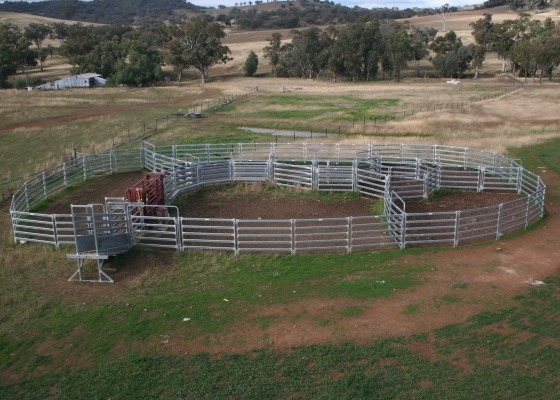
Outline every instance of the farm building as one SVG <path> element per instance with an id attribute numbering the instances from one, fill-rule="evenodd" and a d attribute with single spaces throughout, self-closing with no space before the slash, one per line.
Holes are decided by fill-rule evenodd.
<path id="1" fill-rule="evenodd" d="M 83 74 L 75 75 L 67 77 L 51 82 L 41 85 L 37 88 L 45 90 L 54 90 L 72 88 L 89 88 L 99 86 L 104 86 L 107 81 L 98 74 L 94 73 L 85 73 Z"/>

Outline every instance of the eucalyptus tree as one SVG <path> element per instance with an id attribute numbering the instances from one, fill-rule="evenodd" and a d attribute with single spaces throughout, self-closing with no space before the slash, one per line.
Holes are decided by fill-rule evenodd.
<path id="1" fill-rule="evenodd" d="M 464 73 L 469 67 L 474 55 L 474 49 L 470 46 L 464 46 L 461 40 L 454 31 L 449 31 L 443 36 L 437 37 L 430 45 L 430 49 L 436 53 L 432 60 L 433 65 L 440 74 L 445 77 L 462 77 Z"/>
<path id="2" fill-rule="evenodd" d="M 103 41 L 96 45 L 92 50 L 85 54 L 81 55 L 77 55 L 73 58 L 75 65 L 72 70 L 75 73 L 95 72 L 107 78 L 112 77 L 115 73 L 120 62 L 128 56 L 129 50 L 126 42 L 120 37 L 116 36 L 110 40 Z"/>
<path id="3" fill-rule="evenodd" d="M 0 24 L 0 86 L 4 86 L 9 76 L 15 74 L 17 71 L 22 33 L 16 25 L 12 24 Z"/>
<path id="4" fill-rule="evenodd" d="M 174 53 L 172 54 L 182 60 L 186 66 L 194 68 L 199 72 L 201 83 L 204 83 L 208 76 L 210 68 L 214 65 L 220 63 L 226 63 L 232 59 L 227 55 L 231 53 L 229 48 L 220 42 L 226 35 L 223 27 L 220 23 L 214 22 L 209 22 L 205 17 L 195 17 L 177 24 L 173 24 L 168 27 L 168 48 Z"/>
<path id="5" fill-rule="evenodd" d="M 338 33 L 334 40 L 330 49 L 330 54 L 329 67 L 335 74 L 346 76 L 354 80 L 371 80 L 377 75 L 380 60 L 383 53 L 383 43 L 380 31 L 380 25 L 378 21 L 367 21 L 364 19 L 361 19 L 348 25 Z"/>
<path id="6" fill-rule="evenodd" d="M 285 46 L 282 45 L 282 34 L 279 32 L 274 32 L 268 40 L 269 41 L 269 45 L 263 48 L 264 53 L 264 57 L 269 60 L 269 64 L 270 64 L 272 68 L 272 72 L 273 76 L 276 76 L 277 67 L 280 62 L 282 54 L 285 50 Z"/>
<path id="7" fill-rule="evenodd" d="M 393 77 L 395 81 L 400 81 L 401 76 L 400 74 L 402 69 L 406 67 L 409 61 L 413 60 L 415 56 L 412 36 L 408 32 L 408 28 L 406 25 L 395 22 L 391 22 L 383 24 L 381 31 L 382 38 L 383 38 L 386 67 L 390 67 Z"/>
<path id="8" fill-rule="evenodd" d="M 283 75 L 303 77 L 313 79 L 317 77 L 322 69 L 326 68 L 328 61 L 328 42 L 317 27 L 312 27 L 302 30 L 293 30 L 291 33 L 293 38 L 291 43 L 287 44 L 285 53 L 280 62 Z"/>
<path id="9" fill-rule="evenodd" d="M 535 33 L 531 41 L 531 53 L 533 57 L 536 69 L 535 72 L 539 74 L 539 82 L 542 82 L 543 75 L 547 75 L 550 81 L 552 78 L 552 73 L 554 68 L 560 64 L 560 27 L 549 18 L 547 18 L 541 26 L 541 29 Z"/>
<path id="10" fill-rule="evenodd" d="M 52 27 L 48 24 L 30 23 L 24 30 L 24 34 L 32 43 L 36 45 L 37 49 L 41 49 L 42 44 L 44 40 L 48 38 L 52 31 Z"/>
<path id="11" fill-rule="evenodd" d="M 416 63 L 416 75 L 420 77 L 420 61 L 424 59 L 429 56 L 428 46 L 435 38 L 437 34 L 437 29 L 430 27 L 423 28 L 413 26 L 411 30 L 411 36 L 412 42 L 411 44 L 412 48 L 413 58 Z"/>
<path id="12" fill-rule="evenodd" d="M 491 14 L 484 14 L 483 18 L 469 24 L 474 29 L 471 33 L 476 43 L 472 46 L 473 52 L 473 59 L 472 64 L 475 69 L 474 79 L 478 77 L 479 70 L 482 66 L 486 56 L 486 52 L 492 49 L 492 42 L 494 27 Z"/>
<path id="13" fill-rule="evenodd" d="M 490 34 L 491 48 L 496 54 L 501 63 L 501 73 L 506 72 L 510 59 L 511 52 L 516 40 L 515 39 L 516 34 L 513 28 L 514 24 L 514 20 L 507 20 L 500 23 L 495 23 L 493 29 Z"/>
<path id="14" fill-rule="evenodd" d="M 163 61 L 161 52 L 157 49 L 144 43 L 136 41 L 131 41 L 125 44 L 127 48 L 127 57 L 120 59 L 110 80 L 114 84 L 122 84 L 132 86 L 144 86 L 161 79 L 162 75 L 161 65 Z"/>
<path id="15" fill-rule="evenodd" d="M 551 80 L 553 70 L 560 62 L 560 29 L 549 17 L 543 22 L 536 20 L 532 20 L 528 21 L 522 34 L 512 47 L 511 58 L 520 75 L 523 74 L 526 80 L 529 76 L 535 77 L 538 73 L 540 82 L 543 76 L 548 75 Z"/>
<path id="16" fill-rule="evenodd" d="M 442 23 L 442 31 L 445 32 L 447 31 L 447 17 L 452 11 L 456 11 L 457 9 L 456 7 L 452 7 L 447 3 L 439 7 L 435 8 L 434 10 L 440 19 Z"/>
<path id="17" fill-rule="evenodd" d="M 25 74 L 27 85 L 28 72 L 29 68 L 37 65 L 37 60 L 38 54 L 30 48 L 31 42 L 20 29 L 16 25 L 8 23 L 9 24 L 0 24 L 0 85 L 5 86 L 7 82 L 7 78 L 11 75 L 17 73 L 18 69 Z"/>

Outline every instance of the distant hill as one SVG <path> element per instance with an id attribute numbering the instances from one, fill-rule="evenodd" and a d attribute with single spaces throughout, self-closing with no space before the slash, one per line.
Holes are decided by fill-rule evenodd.
<path id="1" fill-rule="evenodd" d="M 130 25 L 148 21 L 177 21 L 202 14 L 211 20 L 215 20 L 242 30 L 285 29 L 301 28 L 312 26 L 340 25 L 354 22 L 360 18 L 371 20 L 399 20 L 417 17 L 424 17 L 435 14 L 435 10 L 430 8 L 375 8 L 347 7 L 330 0 L 263 0 L 241 1 L 234 7 L 219 6 L 215 8 L 200 7 L 183 0 L 95 0 L 91 1 L 69 0 L 49 0 L 29 3 L 24 1 L 6 1 L 0 4 L 0 12 L 22 13 L 61 20 L 69 20 L 90 23 L 117 24 Z M 500 5 L 509 9 L 529 9 L 548 5 L 548 0 L 543 0 L 539 3 L 534 0 L 487 0 L 486 2 L 470 7 L 470 9 L 483 10 Z M 458 7 L 449 7 L 448 11 L 453 12 L 459 11 Z"/>
<path id="2" fill-rule="evenodd" d="M 69 0 L 49 0 L 45 1 L 28 3 L 23 1 L 6 1 L 0 5 L 0 11 L 7 12 L 24 13 L 59 19 L 103 23 L 122 23 L 129 24 L 136 23 L 144 19 L 159 20 L 169 20 L 180 19 L 189 13 L 195 14 L 203 13 L 205 9 L 183 0 L 100 0 L 89 1 Z"/>
<path id="3" fill-rule="evenodd" d="M 314 0 L 294 0 L 266 1 L 260 0 L 240 2 L 234 7 L 220 6 L 216 8 L 199 7 L 183 0 L 98 0 L 89 1 L 69 0 L 48 0 L 39 2 L 6 1 L 0 5 L 0 12 L 24 13 L 57 19 L 96 23 L 105 23 L 134 24 L 148 20 L 176 21 L 186 17 L 198 15 L 206 15 L 210 18 L 229 24 L 236 24 L 242 29 L 293 28 L 314 25 L 337 24 L 352 22 L 361 17 L 369 19 L 397 19 L 434 13 L 432 9 L 409 8 L 402 10 L 394 8 L 377 8 L 371 9 L 343 6 L 332 1 Z"/>
<path id="4" fill-rule="evenodd" d="M 95 23 L 84 23 L 79 21 L 59 19 L 25 13 L 6 12 L 0 11 L 0 24 L 12 24 L 17 26 L 21 29 L 23 29 L 32 23 L 40 24 L 44 24 L 63 23 L 71 25 L 72 24 L 80 23 L 84 25 L 95 25 Z"/>

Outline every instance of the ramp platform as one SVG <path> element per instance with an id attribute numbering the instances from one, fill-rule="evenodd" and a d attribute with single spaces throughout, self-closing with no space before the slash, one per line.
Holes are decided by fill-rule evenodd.
<path id="1" fill-rule="evenodd" d="M 113 284 L 114 280 L 104 271 L 104 263 L 110 257 L 127 252 L 132 246 L 132 241 L 127 224 L 123 223 L 124 213 L 117 211 L 108 212 L 103 204 L 91 204 L 89 205 L 72 205 L 72 216 L 76 247 L 76 254 L 66 254 L 67 258 L 77 260 L 77 268 L 75 272 L 68 280 L 72 281 L 93 282 L 109 282 Z M 98 268 L 92 274 L 85 266 L 86 260 L 95 260 Z"/>

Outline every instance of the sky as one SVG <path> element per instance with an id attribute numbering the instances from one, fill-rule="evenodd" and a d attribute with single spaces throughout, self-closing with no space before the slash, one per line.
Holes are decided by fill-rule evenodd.
<path id="1" fill-rule="evenodd" d="M 474 0 L 420 0 L 418 1 L 406 0 L 333 0 L 335 4 L 340 4 L 350 7 L 357 6 L 368 9 L 375 8 L 391 8 L 395 7 L 401 9 L 412 8 L 416 7 L 423 8 L 432 8 L 439 7 L 445 4 L 458 7 L 462 6 L 482 3 L 484 0 L 472 1 Z M 247 2 L 250 0 L 188 0 L 193 4 L 205 7 L 217 7 L 218 5 L 233 6 L 237 3 L 243 2 Z M 44 0 L 27 0 L 29 2 L 42 1 Z M 262 0 L 266 2 L 268 0 Z"/>

